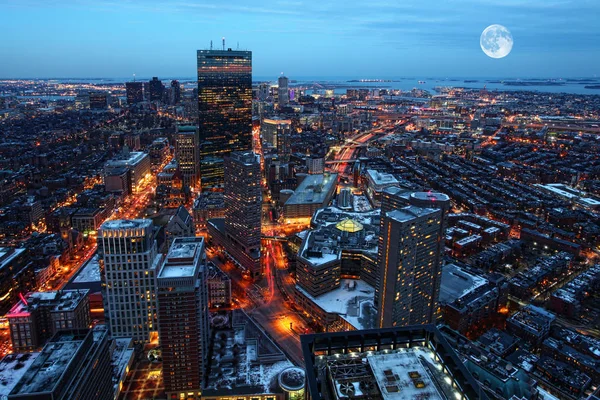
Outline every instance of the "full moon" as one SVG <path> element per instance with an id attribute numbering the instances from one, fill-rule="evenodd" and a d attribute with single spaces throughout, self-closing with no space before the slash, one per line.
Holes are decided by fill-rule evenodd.
<path id="1" fill-rule="evenodd" d="M 480 45 L 484 53 L 491 58 L 502 58 L 506 56 L 511 52 L 513 45 L 513 37 L 508 29 L 501 25 L 495 24 L 487 27 L 482 33 L 480 39 Z"/>

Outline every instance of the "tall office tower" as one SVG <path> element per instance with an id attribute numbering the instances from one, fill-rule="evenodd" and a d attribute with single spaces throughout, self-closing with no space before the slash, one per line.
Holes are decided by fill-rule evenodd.
<path id="1" fill-rule="evenodd" d="M 290 119 L 272 118 L 265 118 L 261 124 L 261 133 L 263 138 L 263 142 L 277 149 L 277 153 L 282 159 L 287 160 L 287 159 L 291 153 L 291 145 L 290 141 L 292 121 Z"/>
<path id="2" fill-rule="evenodd" d="M 285 76 L 281 75 L 278 79 L 278 104 L 280 108 L 288 105 L 289 103 L 289 79 Z"/>
<path id="3" fill-rule="evenodd" d="M 153 77 L 149 82 L 149 100 L 152 101 L 161 101 L 163 97 L 163 92 L 164 88 L 161 79 L 160 81 L 157 77 Z"/>
<path id="4" fill-rule="evenodd" d="M 437 297 L 439 293 L 438 279 L 441 266 L 440 242 L 444 240 L 442 225 L 442 211 L 438 209 L 426 208 L 412 205 L 382 213 L 382 229 L 380 235 L 380 245 L 378 257 L 377 303 L 378 311 L 378 326 L 383 328 L 434 323 L 437 317 Z"/>
<path id="5" fill-rule="evenodd" d="M 184 125 L 177 125 L 177 130 L 175 140 L 175 155 L 184 178 L 184 184 L 192 188 L 199 188 L 200 178 L 200 164 L 199 151 L 200 153 L 199 143 L 200 139 L 198 127 L 194 124 L 186 124 Z"/>
<path id="6" fill-rule="evenodd" d="M 201 161 L 201 180 L 202 190 L 223 190 L 224 184 L 224 171 L 223 158 L 233 151 L 246 151 L 252 149 L 252 53 L 248 51 L 235 51 L 229 50 L 198 50 L 197 55 L 198 81 L 198 118 L 200 131 L 201 149 L 200 157 Z"/>
<path id="7" fill-rule="evenodd" d="M 143 102 L 144 98 L 143 94 L 143 82 L 126 82 L 126 89 L 127 103 L 131 105 L 136 103 Z"/>
<path id="8" fill-rule="evenodd" d="M 260 101 L 266 101 L 269 96 L 269 90 L 270 84 L 265 82 L 259 84 L 257 92 L 257 99 Z"/>
<path id="9" fill-rule="evenodd" d="M 159 333 L 162 348 L 163 366 L 163 375 L 166 393 L 168 398 L 200 399 L 202 383 L 206 364 L 210 334 L 209 328 L 207 270 L 204 239 L 200 237 L 175 238 L 157 277 L 157 285 Z"/>
<path id="10" fill-rule="evenodd" d="M 438 243 L 438 247 L 435 253 L 438 257 L 434 264 L 437 268 L 431 275 L 432 281 L 431 285 L 434 293 L 433 298 L 435 303 L 432 308 L 435 312 L 432 322 L 439 317 L 439 312 L 437 302 L 439 297 L 439 293 L 441 281 L 441 267 L 443 264 L 443 258 L 445 242 L 445 232 L 447 224 L 447 216 L 451 206 L 450 198 L 445 194 L 437 192 L 414 192 L 410 190 L 396 186 L 391 186 L 382 190 L 381 195 L 381 216 L 390 211 L 412 205 L 417 207 L 424 208 L 439 209 L 441 212 L 441 223 L 439 226 L 439 236 L 441 239 Z M 379 307 L 379 285 L 376 289 L 375 307 Z M 381 217 L 380 224 L 380 232 L 384 232 L 384 223 L 385 219 Z M 384 249 L 384 244 L 380 235 L 379 242 L 379 249 Z"/>
<path id="11" fill-rule="evenodd" d="M 260 258 L 262 195 L 261 180 L 260 159 L 258 155 L 250 151 L 244 152 L 233 152 L 225 161 L 225 191 L 224 195 L 226 212 L 225 217 L 225 233 L 230 245 L 227 250 L 243 267 L 247 269 L 253 278 L 261 274 Z"/>
<path id="12" fill-rule="evenodd" d="M 98 231 L 98 250 L 104 266 L 104 272 L 103 276 L 104 284 L 105 317 L 109 326 L 112 337 L 130 337 L 137 342 L 148 342 L 151 338 L 151 334 L 157 331 L 155 273 L 161 261 L 161 255 L 157 255 L 157 245 L 153 236 L 153 225 L 151 220 L 138 219 L 134 220 L 115 220 L 105 222 Z"/>
<path id="13" fill-rule="evenodd" d="M 107 109 L 108 107 L 108 94 L 105 92 L 89 92 L 89 105 L 90 109 L 95 110 L 100 110 Z"/>
<path id="14" fill-rule="evenodd" d="M 115 398 L 115 392 L 112 377 L 113 371 L 108 333 L 104 325 L 98 325 L 92 329 L 70 329 L 58 331 L 49 341 L 43 349 L 27 369 L 20 373 L 21 377 L 8 395 L 2 397 L 12 400 L 49 400 L 111 400 Z"/>
<path id="15" fill-rule="evenodd" d="M 181 88 L 180 84 L 178 80 L 172 80 L 171 83 L 171 98 L 169 99 L 170 103 L 170 104 L 175 105 L 179 104 L 181 100 Z"/>

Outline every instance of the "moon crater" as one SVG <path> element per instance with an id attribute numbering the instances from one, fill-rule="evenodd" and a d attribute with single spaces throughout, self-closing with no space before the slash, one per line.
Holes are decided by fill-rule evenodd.
<path id="1" fill-rule="evenodd" d="M 513 45 L 513 39 L 512 35 L 508 29 L 501 25 L 495 24 L 487 27 L 482 33 L 480 39 L 480 45 L 484 53 L 491 58 L 502 58 L 507 56 L 511 52 Z"/>

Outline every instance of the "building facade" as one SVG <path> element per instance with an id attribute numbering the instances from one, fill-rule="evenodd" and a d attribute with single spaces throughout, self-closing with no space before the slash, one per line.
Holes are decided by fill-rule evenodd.
<path id="1" fill-rule="evenodd" d="M 126 82 L 126 89 L 127 103 L 130 105 L 138 103 L 143 102 L 144 98 L 143 87 L 143 82 Z"/>
<path id="2" fill-rule="evenodd" d="M 30 400 L 113 400 L 115 394 L 112 380 L 113 370 L 111 363 L 110 345 L 108 332 L 104 325 L 99 325 L 93 329 L 75 329 L 61 331 L 51 338 L 40 354 L 23 375 L 8 396 L 9 400 L 25 399 Z"/>
<path id="3" fill-rule="evenodd" d="M 210 336 L 208 316 L 208 302 L 207 269 L 204 238 L 200 237 L 175 238 L 157 277 L 158 317 L 160 322 L 159 333 L 162 347 L 163 371 L 165 390 L 169 399 L 191 398 L 200 399 Z"/>
<path id="4" fill-rule="evenodd" d="M 252 148 L 252 53 L 248 51 L 234 51 L 230 50 L 198 50 L 197 55 L 198 89 L 198 121 L 201 145 L 200 149 L 202 190 L 222 190 L 224 185 L 224 171 L 223 158 L 233 151 L 244 151 Z"/>
<path id="5" fill-rule="evenodd" d="M 252 277 L 258 277 L 261 273 L 260 256 L 261 234 L 262 195 L 260 161 L 259 156 L 251 151 L 231 153 L 225 162 L 225 172 L 226 176 L 224 197 L 226 210 L 225 219 L 225 233 L 229 243 L 226 249 L 242 266 L 249 271 Z"/>
<path id="6" fill-rule="evenodd" d="M 9 324 L 13 350 L 17 352 L 27 352 L 36 351 L 51 337 L 61 329 L 84 329 L 89 327 L 91 323 L 88 294 L 89 290 L 62 290 L 54 292 L 34 292 L 22 297 L 12 308 L 6 316 Z"/>
<path id="7" fill-rule="evenodd" d="M 378 321 L 379 327 L 418 325 L 433 323 L 437 318 L 437 304 L 436 281 L 440 272 L 441 259 L 439 242 L 444 240 L 441 234 L 442 214 L 440 210 L 410 206 L 390 211 L 380 217 L 383 218 L 378 259 L 379 278 L 378 283 Z"/>
<path id="8" fill-rule="evenodd" d="M 112 337 L 131 337 L 137 342 L 148 342 L 151 338 L 151 334 L 157 330 L 155 275 L 162 257 L 157 254 L 157 245 L 153 235 L 153 225 L 151 220 L 115 220 L 105 222 L 99 230 L 98 235 L 98 249 L 104 268 L 103 280 L 104 286 L 105 317 L 110 328 Z"/>
<path id="9" fill-rule="evenodd" d="M 175 155 L 180 169 L 183 175 L 185 185 L 194 188 L 199 187 L 200 179 L 200 134 L 197 126 L 189 124 L 185 125 L 177 125 L 177 131 L 175 141 Z"/>

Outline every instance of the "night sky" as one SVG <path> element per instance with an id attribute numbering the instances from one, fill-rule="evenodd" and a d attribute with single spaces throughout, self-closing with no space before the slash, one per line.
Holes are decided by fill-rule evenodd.
<path id="1" fill-rule="evenodd" d="M 273 0 L 166 1 L 146 0 L 101 1 L 29 0 L 0 0 L 0 78 L 31 77 L 129 77 L 135 72 L 139 77 L 193 77 L 195 73 L 195 50 L 209 47 L 212 38 L 215 48 L 221 46 L 221 37 L 225 36 L 229 47 L 253 50 L 254 77 L 275 77 L 283 72 L 290 77 L 352 77 L 363 78 L 408 77 L 587 77 L 600 73 L 600 0 L 409 0 L 381 1 L 323 0 L 319 1 Z M 485 27 L 494 23 L 506 26 L 512 33 L 514 40 L 513 52 L 504 59 L 489 59 L 479 47 L 479 37 Z"/>

